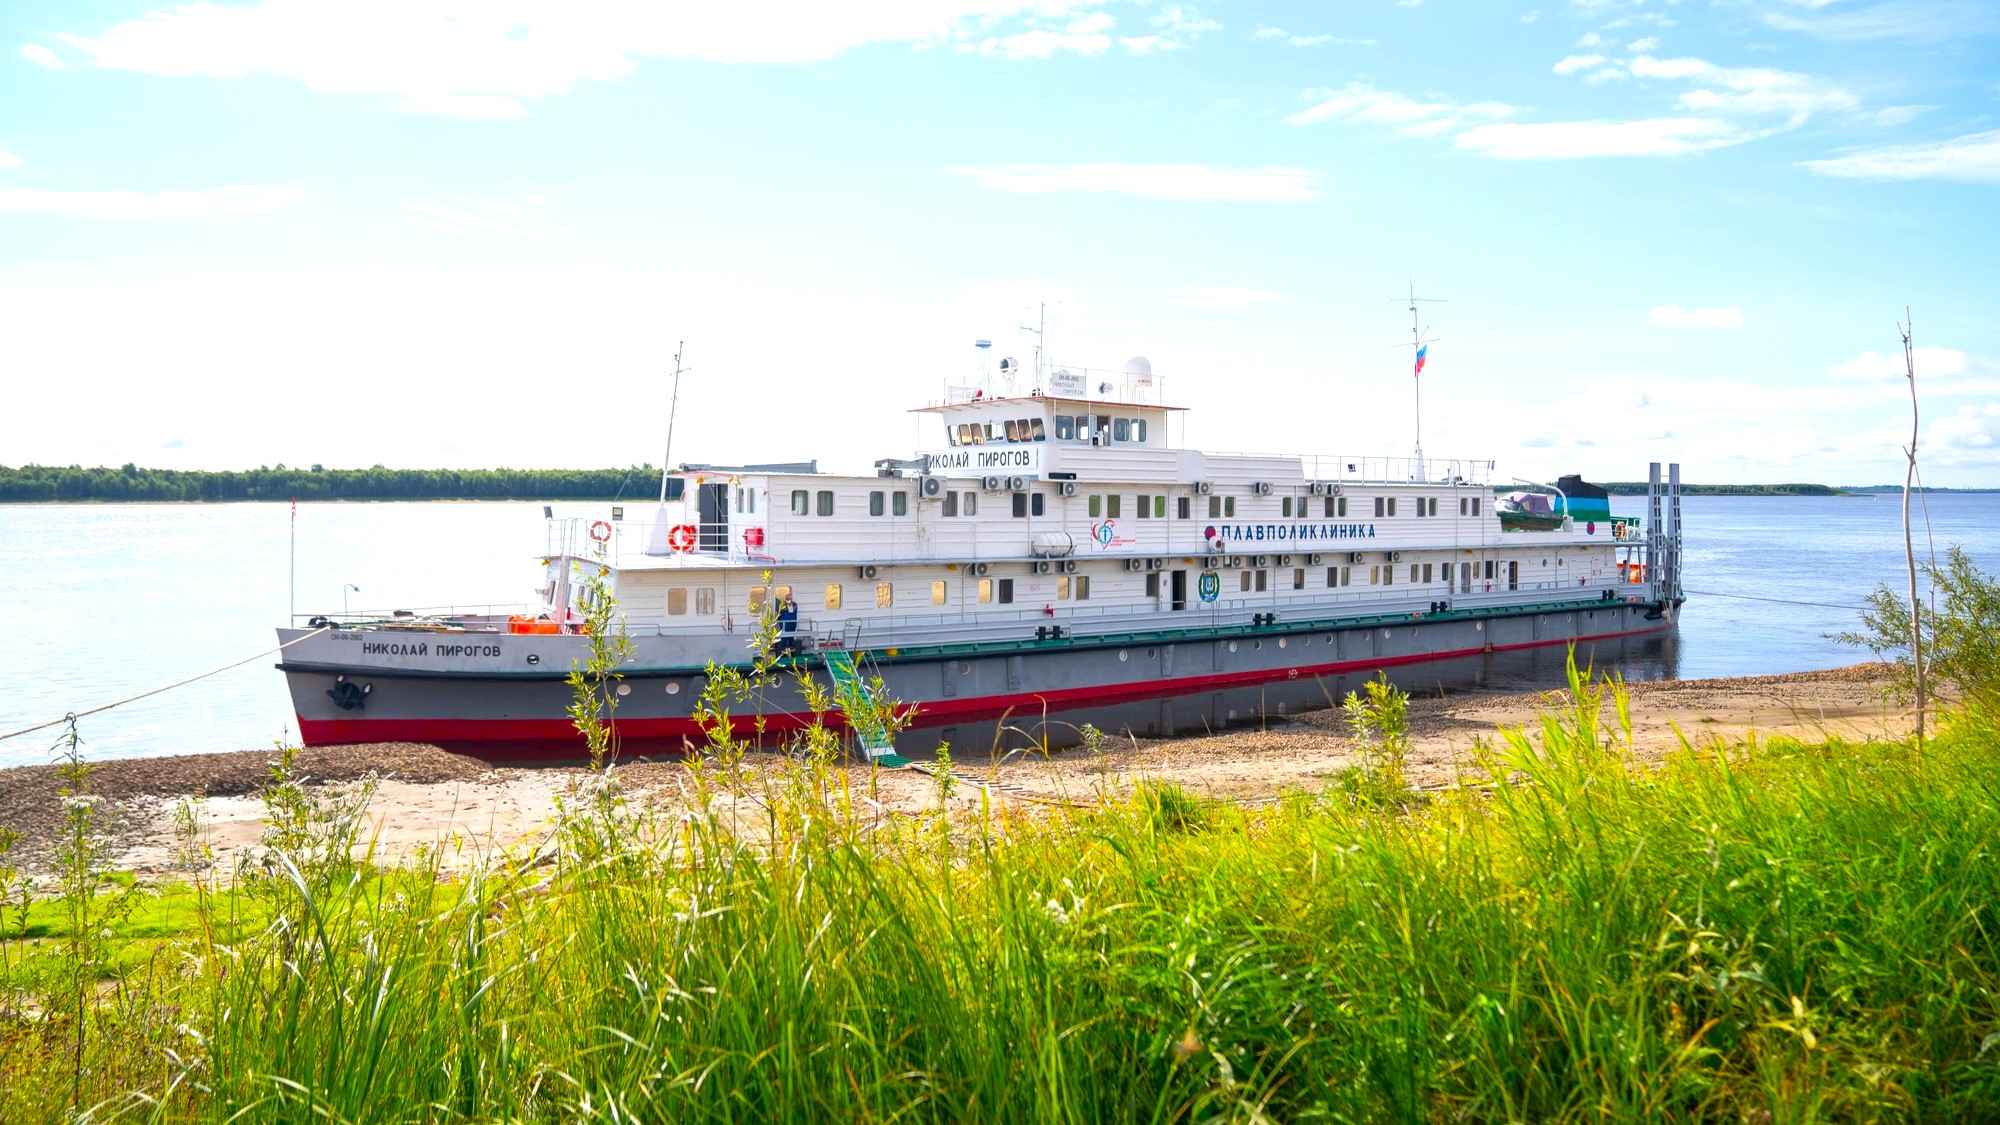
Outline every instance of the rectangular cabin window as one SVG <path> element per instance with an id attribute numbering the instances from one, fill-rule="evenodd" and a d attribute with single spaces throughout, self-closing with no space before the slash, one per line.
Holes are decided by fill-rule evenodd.
<path id="1" fill-rule="evenodd" d="M 1046 501 L 1044 494 L 1038 492 L 1031 495 L 1031 516 L 1040 517 L 1045 515 Z"/>
<path id="2" fill-rule="evenodd" d="M 969 516 L 976 515 L 978 503 L 978 496 L 976 492 L 966 491 L 963 496 L 962 507 L 964 515 Z"/>
<path id="3" fill-rule="evenodd" d="M 1056 600 L 1067 600 L 1070 596 L 1071 582 L 1069 576 L 1059 576 L 1056 581 Z"/>
<path id="4" fill-rule="evenodd" d="M 1001 604 L 1011 604 L 1014 599 L 1014 579 L 1010 578 L 997 579 L 997 601 Z"/>
<path id="5" fill-rule="evenodd" d="M 1224 497 L 1223 510 L 1223 514 L 1224 518 L 1234 518 L 1236 514 L 1235 496 Z"/>
<path id="6" fill-rule="evenodd" d="M 1385 564 L 1382 568 L 1382 585 L 1393 585 L 1394 577 L 1394 566 Z"/>
<path id="7" fill-rule="evenodd" d="M 1113 440 L 1117 442 L 1125 442 L 1131 440 L 1131 424 L 1129 420 L 1124 418 L 1115 418 L 1113 422 Z"/>
<path id="8" fill-rule="evenodd" d="M 834 513 L 834 493 L 830 490 L 820 490 L 817 494 L 817 514 L 822 517 L 831 517 Z"/>
<path id="9" fill-rule="evenodd" d="M 1340 568 L 1336 567 L 1328 567 L 1326 575 L 1326 582 L 1328 589 L 1340 587 L 1339 574 Z"/>
<path id="10" fill-rule="evenodd" d="M 716 612 L 716 596 L 714 588 L 698 588 L 695 592 L 695 612 L 697 616 L 714 616 Z"/>
<path id="11" fill-rule="evenodd" d="M 1073 416 L 1057 415 L 1054 420 L 1054 434 L 1056 439 L 1060 441 L 1074 440 L 1075 432 L 1075 425 Z"/>
<path id="12" fill-rule="evenodd" d="M 892 514 L 899 517 L 908 515 L 908 493 L 899 491 L 892 494 Z"/>
<path id="13" fill-rule="evenodd" d="M 969 428 L 971 444 L 977 445 L 985 444 L 987 426 L 979 423 L 972 423 Z"/>
<path id="14" fill-rule="evenodd" d="M 1469 515 L 1469 506 L 1470 502 L 1469 498 L 1461 497 L 1459 504 L 1459 515 L 1462 517 Z"/>
<path id="15" fill-rule="evenodd" d="M 1046 433 L 1043 420 L 1039 418 L 1031 419 L 1031 441 L 1041 442 L 1046 440 Z"/>
<path id="16" fill-rule="evenodd" d="M 1371 566 L 1369 576 L 1369 585 L 1375 585 L 1379 584 L 1380 570 L 1380 566 Z"/>
<path id="17" fill-rule="evenodd" d="M 869 515 L 878 517 L 885 514 L 885 492 L 878 490 L 874 490 L 869 493 Z"/>
<path id="18" fill-rule="evenodd" d="M 953 491 L 943 492 L 942 511 L 942 517 L 956 517 L 958 513 L 958 493 Z"/>
<path id="19" fill-rule="evenodd" d="M 1487 559 L 1484 563 L 1484 579 L 1490 580 L 1496 577 L 1496 561 Z"/>
<path id="20" fill-rule="evenodd" d="M 1133 437 L 1135 441 L 1142 443 L 1147 442 L 1148 421 L 1142 418 L 1133 420 Z"/>
<path id="21" fill-rule="evenodd" d="M 748 611 L 754 614 L 762 610 L 766 601 L 767 591 L 765 587 L 756 586 L 750 588 L 747 595 L 746 604 Z"/>
<path id="22" fill-rule="evenodd" d="M 1507 587 L 1510 591 L 1519 589 L 1519 561 L 1509 561 L 1507 565 Z"/>
<path id="23" fill-rule="evenodd" d="M 807 490 L 794 490 L 791 495 L 791 502 L 790 507 L 792 515 L 805 516 L 810 513 L 810 497 Z"/>
<path id="24" fill-rule="evenodd" d="M 668 590 L 666 605 L 668 614 L 674 616 L 681 616 L 687 614 L 688 604 L 688 589 L 680 587 L 675 587 Z"/>
<path id="25" fill-rule="evenodd" d="M 1427 563 L 1423 565 L 1423 582 L 1426 584 L 1433 582 L 1433 564 Z"/>
<path id="26" fill-rule="evenodd" d="M 1074 578 L 1072 586 L 1074 600 L 1088 600 L 1090 596 L 1090 577 L 1085 575 L 1079 575 Z"/>
<path id="27" fill-rule="evenodd" d="M 948 595 L 948 583 L 943 580 L 934 580 L 931 584 L 931 604 L 941 606 L 946 604 Z"/>
<path id="28" fill-rule="evenodd" d="M 1102 514 L 1102 496 L 1094 494 L 1089 497 L 1088 508 L 1088 517 L 1094 520 L 1100 518 Z"/>
<path id="29" fill-rule="evenodd" d="M 1305 588 L 1305 571 L 1302 567 L 1293 569 L 1292 588 L 1295 590 L 1300 590 Z"/>
<path id="30" fill-rule="evenodd" d="M 1012 515 L 1016 518 L 1026 518 L 1028 514 L 1027 507 L 1028 494 L 1016 492 L 1011 496 L 1012 508 Z"/>
<path id="31" fill-rule="evenodd" d="M 1191 498 L 1187 497 L 1181 497 L 1177 499 L 1177 518 L 1181 520 L 1187 520 L 1191 518 Z"/>
<path id="32" fill-rule="evenodd" d="M 1239 573 L 1239 584 L 1240 592 L 1250 592 L 1252 583 L 1251 576 L 1251 572 L 1246 570 Z"/>
<path id="33" fill-rule="evenodd" d="M 1282 518 L 1291 518 L 1293 514 L 1293 501 L 1291 497 L 1287 496 L 1282 500 Z"/>
<path id="34" fill-rule="evenodd" d="M 876 609 L 891 608 L 893 604 L 893 588 L 891 582 L 877 582 L 875 599 Z"/>
<path id="35" fill-rule="evenodd" d="M 1471 592 L 1473 564 L 1469 562 L 1460 562 L 1460 591 L 1466 593 Z"/>
<path id="36" fill-rule="evenodd" d="M 741 486 L 734 488 L 734 509 L 736 513 L 741 514 L 745 512 L 745 501 L 744 494 L 745 490 Z"/>
<path id="37" fill-rule="evenodd" d="M 1222 497 L 1211 495 L 1208 499 L 1208 519 L 1220 518 L 1221 514 L 1221 503 Z"/>
<path id="38" fill-rule="evenodd" d="M 992 602 L 993 592 L 993 580 L 989 578 L 980 578 L 978 582 L 978 590 L 977 599 L 979 603 L 986 604 Z"/>
<path id="39" fill-rule="evenodd" d="M 1427 509 L 1426 514 L 1431 517 L 1436 517 L 1438 513 L 1438 498 L 1434 496 L 1425 499 L 1423 502 Z"/>
<path id="40" fill-rule="evenodd" d="M 1421 571 L 1419 565 L 1412 563 L 1409 569 L 1409 581 L 1412 585 L 1418 583 Z"/>
<path id="41" fill-rule="evenodd" d="M 1426 515 L 1424 498 L 1417 496 L 1415 504 L 1415 510 L 1414 515 L 1420 518 Z"/>
<path id="42" fill-rule="evenodd" d="M 1079 415 L 1074 418 L 1076 440 L 1088 442 L 1094 440 L 1094 432 L 1091 425 L 1090 415 Z"/>
<path id="43" fill-rule="evenodd" d="M 1107 495 L 1106 518 L 1118 518 L 1121 514 L 1121 496 L 1117 494 Z"/>
<path id="44" fill-rule="evenodd" d="M 1009 442 L 1015 442 L 1020 441 L 1019 424 L 1016 419 L 1007 419 L 1004 423 L 1005 439 Z"/>
<path id="45" fill-rule="evenodd" d="M 1378 518 L 1383 518 L 1386 514 L 1386 499 L 1380 496 L 1374 497 L 1374 515 Z"/>
<path id="46" fill-rule="evenodd" d="M 828 584 L 825 589 L 825 609 L 829 611 L 840 610 L 842 603 L 842 586 L 838 584 Z"/>
<path id="47" fill-rule="evenodd" d="M 1150 518 L 1152 506 L 1148 495 L 1141 494 L 1137 496 L 1136 511 L 1137 518 L 1144 519 Z"/>
<path id="48" fill-rule="evenodd" d="M 1475 518 L 1481 515 L 1481 498 L 1474 498 L 1472 501 L 1472 509 L 1471 513 Z"/>
<path id="49" fill-rule="evenodd" d="M 1166 496 L 1155 496 L 1153 501 L 1154 509 L 1154 517 L 1162 519 L 1166 518 L 1166 513 L 1165 508 L 1166 500 Z"/>
<path id="50" fill-rule="evenodd" d="M 1269 572 L 1261 569 L 1255 571 L 1255 589 L 1259 592 L 1263 592 L 1267 590 Z"/>
<path id="51" fill-rule="evenodd" d="M 1160 594 L 1160 574 L 1156 572 L 1151 572 L 1146 575 L 1145 596 L 1150 599 L 1157 599 Z"/>

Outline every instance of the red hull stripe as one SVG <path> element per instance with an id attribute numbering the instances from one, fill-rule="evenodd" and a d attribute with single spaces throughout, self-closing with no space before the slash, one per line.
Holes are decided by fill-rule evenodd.
<path id="1" fill-rule="evenodd" d="M 1430 653 L 1309 665 L 1291 669 L 1260 670 L 960 699 L 935 699 L 919 704 L 912 726 L 929 727 L 996 718 L 1015 712 L 1034 714 L 1184 695 L 1202 691 L 1335 675 L 1501 652 L 1640 636 L 1673 628 L 1670 623 L 1652 629 Z M 476 718 L 352 719 L 310 720 L 300 717 L 301 738 L 308 745 L 398 741 L 424 742 L 472 748 L 480 744 L 567 746 L 573 748 L 579 736 L 568 718 L 480 719 Z M 614 724 L 620 739 L 678 744 L 683 737 L 702 742 L 705 737 L 692 717 L 618 719 Z M 808 713 L 782 713 L 765 716 L 765 730 L 784 733 L 805 728 L 814 718 Z M 737 718 L 739 734 L 752 731 L 751 719 Z M 831 726 L 845 725 L 838 713 L 821 716 Z"/>

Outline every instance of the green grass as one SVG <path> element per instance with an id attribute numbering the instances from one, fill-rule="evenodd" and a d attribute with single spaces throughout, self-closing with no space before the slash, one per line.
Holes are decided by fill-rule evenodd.
<path id="1" fill-rule="evenodd" d="M 554 864 L 497 863 L 464 877 L 334 878 L 299 870 L 255 889 L 271 920 L 233 943 L 183 930 L 109 991 L 81 1035 L 58 1018 L 0 1020 L 0 1121 L 62 1120 L 77 1066 L 93 1120 L 332 1122 L 419 1121 L 1666 1121 L 1974 1120 L 2000 1118 L 1999 775 L 1992 725 L 1967 719 L 1928 745 L 1767 742 L 1676 756 L 1645 770 L 1599 736 L 1594 691 L 1566 711 L 1495 744 L 1471 785 L 1404 809 L 1333 789 L 1246 811 L 1155 784 L 1126 801 L 948 826 L 934 815 L 875 825 L 825 767 L 806 760 L 769 785 L 755 833 L 735 834 L 722 814 L 657 823 L 609 798 L 576 800 Z"/>

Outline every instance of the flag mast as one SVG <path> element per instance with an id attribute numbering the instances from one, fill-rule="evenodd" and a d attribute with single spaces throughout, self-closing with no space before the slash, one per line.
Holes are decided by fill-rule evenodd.
<path id="1" fill-rule="evenodd" d="M 1415 429 L 1415 479 L 1422 480 L 1426 477 L 1421 439 L 1421 373 L 1427 357 L 1427 345 L 1431 342 L 1438 342 L 1436 338 L 1425 337 L 1419 321 L 1418 303 L 1447 303 L 1446 299 L 1418 298 L 1414 295 L 1414 285 L 1412 279 L 1407 299 L 1409 310 L 1412 316 L 1412 337 Z M 1401 304 L 1404 299 L 1392 299 Z"/>

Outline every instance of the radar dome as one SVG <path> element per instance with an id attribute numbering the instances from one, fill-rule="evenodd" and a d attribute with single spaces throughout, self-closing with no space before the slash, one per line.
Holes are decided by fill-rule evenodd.
<path id="1" fill-rule="evenodd" d="M 1134 356 L 1124 363 L 1123 371 L 1126 375 L 1135 377 L 1148 378 L 1152 375 L 1152 368 L 1149 360 L 1142 356 Z"/>

